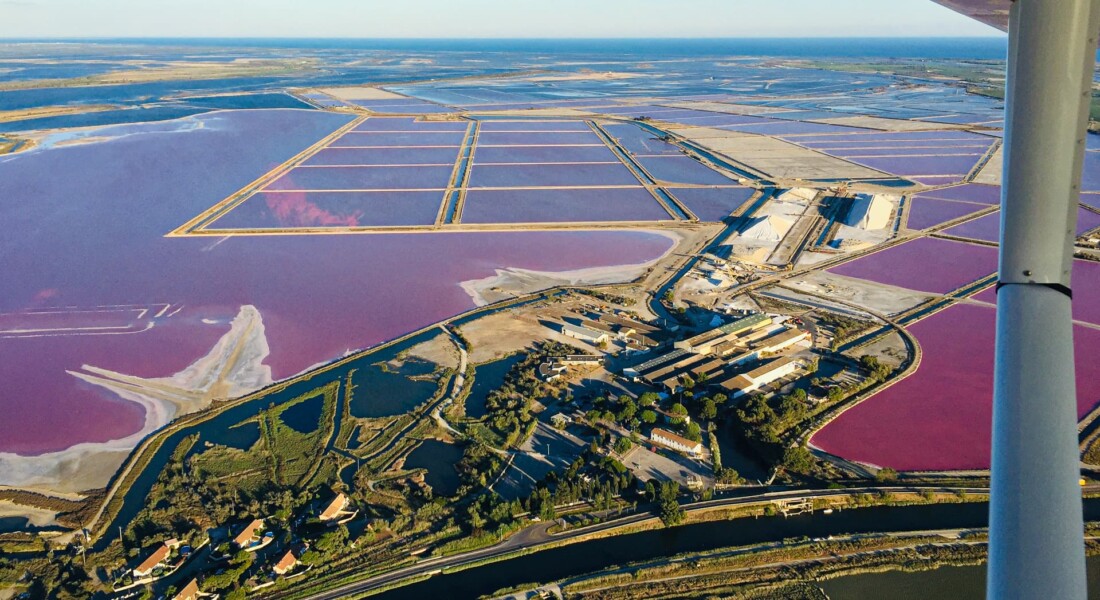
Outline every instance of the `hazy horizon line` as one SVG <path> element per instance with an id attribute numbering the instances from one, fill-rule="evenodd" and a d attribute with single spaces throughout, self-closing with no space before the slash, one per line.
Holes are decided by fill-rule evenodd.
<path id="1" fill-rule="evenodd" d="M 0 41 L 44 41 L 153 40 L 346 40 L 369 41 L 526 41 L 530 40 L 547 41 L 570 41 L 574 40 L 591 41 L 607 40 L 624 41 L 646 41 L 657 40 L 680 41 L 726 41 L 749 40 L 877 40 L 955 40 L 978 39 L 1007 39 L 1007 34 L 1003 32 L 996 32 L 988 35 L 942 36 L 893 36 L 855 35 L 831 36 L 769 36 L 703 37 L 685 36 L 610 37 L 580 36 L 552 37 L 533 36 L 529 37 L 495 37 L 491 36 L 475 37 L 356 37 L 330 36 L 212 36 L 190 35 L 156 36 L 83 36 L 79 37 L 65 36 L 1 37 Z"/>

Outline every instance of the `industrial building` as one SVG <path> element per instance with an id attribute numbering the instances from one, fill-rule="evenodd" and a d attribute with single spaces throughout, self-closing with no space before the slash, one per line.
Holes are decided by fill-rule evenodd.
<path id="1" fill-rule="evenodd" d="M 650 435 L 650 439 L 656 444 L 678 451 L 684 452 L 693 456 L 698 455 L 701 451 L 701 443 L 693 441 L 663 429 L 653 429 Z"/>
<path id="2" fill-rule="evenodd" d="M 664 364 L 687 356 L 690 352 L 683 349 L 676 349 L 665 354 L 655 357 L 637 365 L 624 369 L 623 374 L 630 379 L 637 380 L 641 374 L 646 373 Z"/>
<path id="3" fill-rule="evenodd" d="M 593 344 L 602 344 L 609 342 L 609 334 L 605 332 L 596 330 L 586 327 L 569 323 L 564 323 L 561 329 L 561 333 L 566 336 Z"/>
<path id="4" fill-rule="evenodd" d="M 766 338 L 752 345 L 753 350 L 761 355 L 777 353 L 809 338 L 809 333 L 797 328 L 790 328 Z"/>
<path id="5" fill-rule="evenodd" d="M 760 313 L 745 317 L 692 337 L 675 343 L 674 347 L 702 354 L 710 354 L 718 345 L 728 342 L 735 341 L 745 333 L 761 329 L 773 323 L 772 318 L 766 314 Z"/>
<path id="6" fill-rule="evenodd" d="M 723 388 L 733 399 L 753 392 L 768 384 L 797 371 L 801 366 L 801 361 L 794 357 L 783 357 L 768 362 L 748 372 L 717 383 L 719 387 Z"/>

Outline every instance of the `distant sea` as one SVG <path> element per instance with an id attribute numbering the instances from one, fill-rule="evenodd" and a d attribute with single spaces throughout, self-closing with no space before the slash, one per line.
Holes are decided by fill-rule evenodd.
<path id="1" fill-rule="evenodd" d="M 0 39 L 0 43 L 34 42 L 45 43 L 85 43 L 111 45 L 310 49 L 391 50 L 421 52 L 500 52 L 504 53 L 632 55 L 642 57 L 751 56 L 811 58 L 926 58 L 1003 59 L 1006 53 L 1007 37 L 970 38 L 805 38 L 695 39 L 344 39 L 332 38 L 181 38 L 23 39 Z"/>

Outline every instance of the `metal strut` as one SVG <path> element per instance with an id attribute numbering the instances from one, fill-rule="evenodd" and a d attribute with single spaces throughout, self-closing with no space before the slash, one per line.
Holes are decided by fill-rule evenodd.
<path id="1" fill-rule="evenodd" d="M 1086 583 L 1078 444 L 1070 276 L 1081 172 L 1100 17 L 1100 0 L 1015 0 L 1010 13 L 1001 222 L 993 418 L 988 599 L 1086 599 Z"/>

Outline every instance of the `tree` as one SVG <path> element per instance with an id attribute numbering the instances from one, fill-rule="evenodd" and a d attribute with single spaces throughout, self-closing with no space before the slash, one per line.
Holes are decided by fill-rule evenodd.
<path id="1" fill-rule="evenodd" d="M 671 425 L 678 425 L 683 423 L 684 419 L 689 413 L 682 403 L 675 403 L 670 407 L 669 412 L 672 418 L 670 419 Z"/>
<path id="2" fill-rule="evenodd" d="M 476 504 L 471 504 L 468 509 L 469 522 L 471 529 L 475 534 L 481 532 L 486 522 L 485 518 L 480 513 Z"/>
<path id="3" fill-rule="evenodd" d="M 690 376 L 685 374 L 680 377 L 680 382 L 682 386 L 686 390 L 692 390 L 696 385 L 697 381 Z"/>
<path id="4" fill-rule="evenodd" d="M 638 404 L 643 407 L 651 407 L 656 405 L 660 401 L 660 397 L 656 392 L 648 391 L 639 396 L 638 400 Z"/>
<path id="5" fill-rule="evenodd" d="M 702 438 L 701 433 L 701 429 L 698 423 L 692 422 L 688 423 L 685 429 L 685 436 L 690 439 L 694 441 L 701 441 Z"/>
<path id="6" fill-rule="evenodd" d="M 640 415 L 641 421 L 647 424 L 654 424 L 657 420 L 658 415 L 655 411 L 651 410 L 643 410 Z"/>
<path id="7" fill-rule="evenodd" d="M 700 415 L 707 420 L 713 420 L 717 415 L 717 406 L 714 400 L 710 398 L 706 398 L 703 403 L 700 411 Z"/>
<path id="8" fill-rule="evenodd" d="M 718 470 L 716 478 L 718 483 L 727 484 L 735 484 L 739 483 L 741 479 L 739 473 L 732 468 L 724 467 Z"/>
<path id="9" fill-rule="evenodd" d="M 674 481 L 666 481 L 661 484 L 658 493 L 660 502 L 659 511 L 659 517 L 666 526 L 674 526 L 682 523 L 685 514 L 684 511 L 677 501 L 677 497 L 679 494 L 679 485 Z"/>
<path id="10" fill-rule="evenodd" d="M 632 443 L 629 438 L 625 437 L 620 437 L 616 442 L 614 448 L 615 452 L 622 455 L 629 451 L 632 447 Z"/>
<path id="11" fill-rule="evenodd" d="M 838 385 L 830 388 L 827 392 L 827 397 L 828 401 L 833 402 L 837 402 L 845 397 L 846 391 L 843 387 Z"/>
<path id="12" fill-rule="evenodd" d="M 799 473 L 808 473 L 813 470 L 814 460 L 812 454 L 805 447 L 799 446 L 792 446 L 787 448 L 784 452 L 782 460 L 782 466 L 787 470 Z"/>
<path id="13" fill-rule="evenodd" d="M 617 416 L 619 422 L 625 423 L 630 421 L 635 415 L 638 409 L 635 403 L 627 397 L 624 396 L 625 400 L 621 405 L 619 412 Z"/>
<path id="14" fill-rule="evenodd" d="M 871 378 L 877 381 L 882 381 L 886 379 L 892 370 L 888 365 L 881 364 L 877 357 L 870 355 L 863 355 L 860 359 L 861 366 L 870 374 Z"/>
<path id="15" fill-rule="evenodd" d="M 769 425 L 775 420 L 776 416 L 774 411 L 770 406 L 762 395 L 753 395 L 745 403 L 743 407 L 737 410 L 738 418 L 744 423 L 750 425 Z"/>
<path id="16" fill-rule="evenodd" d="M 894 469 L 887 467 L 883 467 L 876 473 L 875 477 L 876 481 L 884 483 L 893 482 L 897 480 L 897 473 Z"/>
<path id="17" fill-rule="evenodd" d="M 721 393 L 716 393 L 711 398 L 715 404 L 719 406 L 724 405 L 728 400 L 728 396 Z"/>

